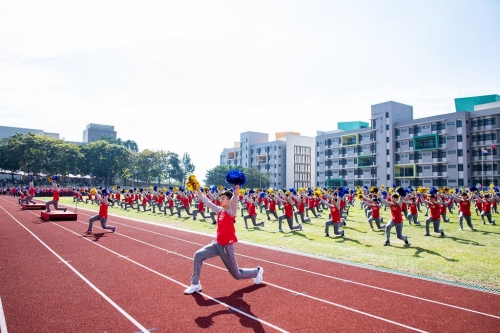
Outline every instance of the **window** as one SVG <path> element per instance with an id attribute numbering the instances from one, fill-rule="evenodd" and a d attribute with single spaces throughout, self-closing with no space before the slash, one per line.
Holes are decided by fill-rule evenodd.
<path id="1" fill-rule="evenodd" d="M 386 155 L 390 155 L 389 149 L 387 149 L 386 154 Z"/>
<path id="2" fill-rule="evenodd" d="M 386 137 L 386 142 L 389 143 L 390 142 L 390 138 L 388 137 Z"/>
<path id="3" fill-rule="evenodd" d="M 457 152 L 457 156 L 463 156 L 463 150 L 462 149 L 458 149 Z"/>
<path id="4" fill-rule="evenodd" d="M 457 127 L 457 128 L 460 127 L 462 127 L 462 121 L 463 120 L 459 119 L 456 121 Z"/>
<path id="5" fill-rule="evenodd" d="M 389 124 L 386 125 L 386 130 L 389 130 L 390 126 L 389 128 Z"/>
<path id="6" fill-rule="evenodd" d="M 389 112 L 386 112 L 386 118 L 389 118 Z"/>
<path id="7" fill-rule="evenodd" d="M 449 136 L 445 138 L 447 139 L 445 140 L 455 140 L 455 136 Z"/>
<path id="8" fill-rule="evenodd" d="M 400 135 L 400 130 L 398 129 L 395 130 L 395 135 L 398 136 Z"/>
<path id="9" fill-rule="evenodd" d="M 463 171 L 463 164 L 459 164 L 458 167 L 458 171 Z"/>
<path id="10" fill-rule="evenodd" d="M 463 136 L 461 135 L 457 135 L 457 142 L 463 142 Z"/>

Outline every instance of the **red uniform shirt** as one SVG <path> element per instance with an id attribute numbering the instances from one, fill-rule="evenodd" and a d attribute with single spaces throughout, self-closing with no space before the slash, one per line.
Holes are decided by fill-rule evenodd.
<path id="1" fill-rule="evenodd" d="M 235 217 L 231 216 L 227 211 L 220 211 L 218 214 L 217 232 L 217 236 L 216 238 L 217 242 L 221 245 L 227 245 L 235 243 L 238 241 L 236 235 L 235 231 L 234 224 Z"/>
<path id="2" fill-rule="evenodd" d="M 436 203 L 429 205 L 429 208 L 432 219 L 436 220 L 440 220 L 441 210 L 440 205 L 439 205 Z M 446 209 L 446 206 L 445 207 Z"/>
<path id="3" fill-rule="evenodd" d="M 463 200 L 459 202 L 459 209 L 462 214 L 462 215 L 467 216 L 471 216 L 470 208 L 471 208 L 470 202 L 467 200 Z"/>
<path id="4" fill-rule="evenodd" d="M 108 208 L 109 206 L 103 202 L 101 202 L 99 210 L 99 217 L 102 218 L 107 218 L 108 216 Z"/>
<path id="5" fill-rule="evenodd" d="M 397 204 L 391 204 L 390 208 L 391 210 L 391 219 L 396 223 L 403 223 L 402 212 L 402 211 L 401 207 Z"/>
<path id="6" fill-rule="evenodd" d="M 287 201 L 284 202 L 284 207 L 285 215 L 288 219 L 289 218 L 293 217 L 293 208 L 291 204 Z"/>

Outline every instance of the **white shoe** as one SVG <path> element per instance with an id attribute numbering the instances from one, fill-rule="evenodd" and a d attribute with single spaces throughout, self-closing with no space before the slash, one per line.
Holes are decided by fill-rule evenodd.
<path id="1" fill-rule="evenodd" d="M 195 292 L 198 292 L 202 290 L 202 288 L 201 284 L 199 284 L 193 285 L 193 284 L 184 291 L 184 294 L 191 294 Z"/>
<path id="2" fill-rule="evenodd" d="M 258 269 L 258 273 L 255 279 L 254 278 L 254 283 L 256 284 L 260 284 L 262 282 L 263 278 L 263 271 L 264 271 L 262 267 L 259 266 Z"/>

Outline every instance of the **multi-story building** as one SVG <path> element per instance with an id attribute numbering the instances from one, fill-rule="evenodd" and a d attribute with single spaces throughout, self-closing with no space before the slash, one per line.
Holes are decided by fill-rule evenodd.
<path id="1" fill-rule="evenodd" d="M 31 133 L 39 135 L 43 134 L 54 138 L 59 139 L 59 135 L 58 133 L 54 133 L 44 132 L 43 130 L 26 128 L 11 127 L 5 126 L 0 126 L 0 139 L 4 138 L 8 138 L 16 134 L 26 134 Z"/>
<path id="2" fill-rule="evenodd" d="M 413 107 L 392 101 L 371 106 L 370 127 L 351 126 L 349 130 L 340 130 L 328 132 L 319 132 L 316 138 L 317 180 L 316 186 L 324 187 L 378 185 L 417 186 L 460 187 L 479 183 L 485 185 L 492 183 L 498 185 L 500 178 L 498 174 L 499 164 L 497 144 L 497 139 L 500 134 L 500 97 L 497 95 L 469 97 L 470 100 L 461 99 L 456 105 L 457 112 L 413 120 Z M 470 111 L 470 104 L 474 106 L 474 111 Z M 468 109 L 460 109 L 466 104 Z"/>
<path id="3" fill-rule="evenodd" d="M 246 168 L 253 167 L 268 174 L 270 179 L 270 186 L 276 188 L 285 188 L 292 187 L 296 188 L 307 187 L 314 187 L 316 182 L 314 170 L 316 158 L 314 152 L 315 142 L 315 138 L 302 136 L 298 133 L 290 132 L 286 132 L 276 133 L 276 139 L 270 142 L 268 133 L 248 132 L 240 133 L 240 141 L 235 143 L 234 148 L 225 148 L 220 156 L 220 165 L 240 166 Z"/>
<path id="4" fill-rule="evenodd" d="M 96 124 L 92 124 L 92 123 L 87 125 L 85 130 L 83 132 L 83 141 L 84 143 L 88 143 L 99 140 L 101 139 L 103 135 L 107 137 L 112 137 L 116 139 L 117 135 L 117 131 L 114 131 L 114 126 L 108 125 Z"/>

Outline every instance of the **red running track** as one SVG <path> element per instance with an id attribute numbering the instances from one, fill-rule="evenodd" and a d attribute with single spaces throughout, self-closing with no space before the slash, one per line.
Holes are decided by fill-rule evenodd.
<path id="1" fill-rule="evenodd" d="M 500 332 L 500 295 L 309 257 L 242 243 L 235 244 L 239 267 L 265 267 L 264 282 L 255 286 L 252 280 L 233 280 L 218 257 L 205 261 L 201 279 L 203 293 L 184 295 L 192 270 L 192 259 L 194 252 L 211 241 L 213 237 L 110 215 L 108 224 L 118 226 L 116 234 L 103 231 L 94 223 L 94 235 L 84 235 L 89 217 L 96 213 L 78 209 L 78 221 L 42 222 L 39 212 L 22 210 L 12 197 L 0 197 L 0 299 L 4 313 L 3 325 L 10 333 L 23 332 L 185 332 L 206 331 L 229 332 L 251 331 L 258 332 L 322 332 L 334 330 L 340 332 Z"/>

